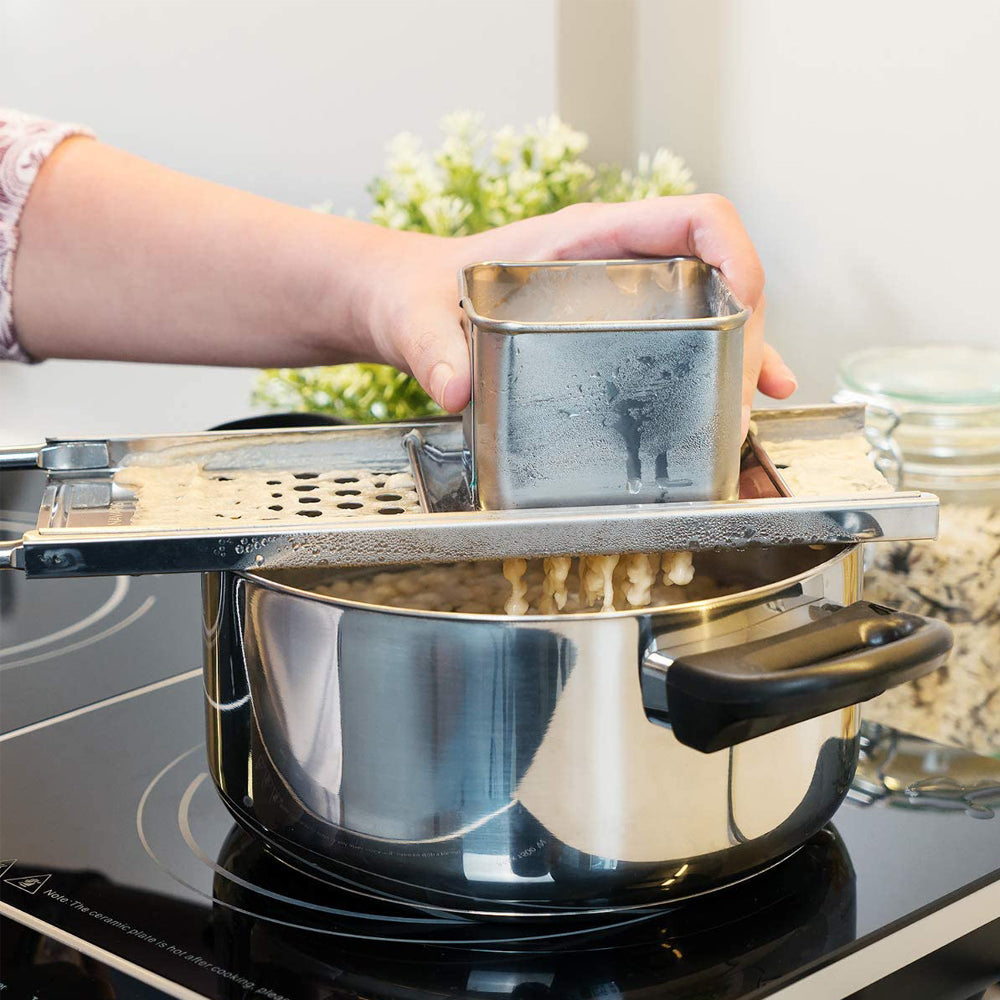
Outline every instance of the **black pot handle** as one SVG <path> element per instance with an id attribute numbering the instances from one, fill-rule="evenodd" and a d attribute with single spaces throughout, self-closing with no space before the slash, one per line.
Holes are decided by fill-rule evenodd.
<path id="1" fill-rule="evenodd" d="M 889 688 L 922 676 L 941 666 L 953 643 L 950 627 L 940 621 L 860 601 L 809 624 L 778 635 L 714 651 L 683 656 L 673 660 L 661 652 L 647 652 L 642 665 L 643 702 L 650 720 L 669 724 L 679 742 L 703 752 L 713 752 L 756 737 L 872 698 Z"/>

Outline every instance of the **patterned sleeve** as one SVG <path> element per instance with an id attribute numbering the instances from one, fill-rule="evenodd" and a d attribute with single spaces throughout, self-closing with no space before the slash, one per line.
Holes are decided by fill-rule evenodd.
<path id="1" fill-rule="evenodd" d="M 13 273 L 19 233 L 18 224 L 31 187 L 46 157 L 66 138 L 76 135 L 94 136 L 91 131 L 79 125 L 55 123 L 0 107 L 0 359 L 26 361 L 31 360 L 19 343 L 13 321 Z"/>

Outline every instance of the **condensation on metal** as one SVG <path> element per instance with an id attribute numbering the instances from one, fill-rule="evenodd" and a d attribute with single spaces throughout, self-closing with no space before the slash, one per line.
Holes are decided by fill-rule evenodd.
<path id="1" fill-rule="evenodd" d="M 712 549 L 934 537 L 937 527 L 938 499 L 928 494 L 891 492 L 816 499 L 771 498 L 722 502 L 641 504 L 492 511 L 474 509 L 462 457 L 462 425 L 455 419 L 406 426 L 390 425 L 273 433 L 222 433 L 176 438 L 108 441 L 114 466 L 194 462 L 213 470 L 266 469 L 402 468 L 407 462 L 403 437 L 416 426 L 433 456 L 425 483 L 433 499 L 430 511 L 405 511 L 392 515 L 351 511 L 351 516 L 337 517 L 337 506 L 320 518 L 295 517 L 265 525 L 222 524 L 213 517 L 199 527 L 158 531 L 130 525 L 137 499 L 111 482 L 114 467 L 99 473 L 54 474 L 46 491 L 37 528 L 23 537 L 23 562 L 29 576 L 64 576 L 112 573 L 181 572 L 330 565 L 363 566 L 578 553 Z M 857 408 L 823 407 L 789 411 L 766 411 L 757 415 L 772 437 L 799 432 L 809 437 L 818 427 L 857 434 L 861 415 Z"/>
<path id="2" fill-rule="evenodd" d="M 582 261 L 536 264 L 481 264 L 463 270 L 462 290 L 473 363 L 472 403 L 467 428 L 479 504 L 488 509 L 736 499 L 738 494 L 743 325 L 750 313 L 732 295 L 718 270 L 690 257 L 650 261 Z"/>

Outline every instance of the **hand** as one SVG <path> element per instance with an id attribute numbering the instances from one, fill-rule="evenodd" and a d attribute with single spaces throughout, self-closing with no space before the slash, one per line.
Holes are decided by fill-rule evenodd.
<path id="1" fill-rule="evenodd" d="M 14 274 L 13 314 L 23 348 L 35 358 L 61 357 L 274 367 L 330 364 L 358 360 L 382 360 L 411 372 L 443 408 L 457 413 L 469 401 L 471 374 L 457 300 L 456 275 L 461 266 L 489 259 L 538 260 L 693 255 L 720 268 L 738 298 L 754 312 L 746 325 L 742 403 L 745 430 L 755 389 L 782 399 L 797 388 L 793 375 L 763 338 L 763 271 L 750 240 L 730 202 L 716 195 L 677 196 L 621 204 L 583 204 L 469 237 L 450 239 L 390 230 L 287 206 L 169 171 L 87 138 L 66 140 L 43 164 L 22 214 Z"/>
<path id="2" fill-rule="evenodd" d="M 737 297 L 753 312 L 744 332 L 743 429 L 745 434 L 755 389 L 775 398 L 786 398 L 798 387 L 794 376 L 775 349 L 764 342 L 764 270 L 731 202 L 717 195 L 671 196 L 633 203 L 575 205 L 550 215 L 533 218 L 470 237 L 451 240 L 397 233 L 385 243 L 378 294 L 369 312 L 371 341 L 381 358 L 414 374 L 436 401 L 446 409 L 456 413 L 468 403 L 471 381 L 467 350 L 459 319 L 455 281 L 459 267 L 484 260 L 549 260 L 693 255 L 719 268 Z"/>

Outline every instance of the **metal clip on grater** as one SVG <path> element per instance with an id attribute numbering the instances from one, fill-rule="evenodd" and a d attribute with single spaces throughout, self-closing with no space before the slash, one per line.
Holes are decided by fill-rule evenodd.
<path id="1" fill-rule="evenodd" d="M 814 464 L 834 466 L 852 441 L 864 458 L 863 408 L 830 406 L 762 411 L 741 453 L 739 436 L 742 327 L 748 315 L 715 269 L 690 258 L 661 260 L 475 265 L 459 277 L 473 367 L 473 400 L 463 417 L 401 424 L 85 440 L 50 440 L 40 447 L 0 450 L 0 467 L 36 467 L 48 472 L 36 528 L 0 546 L 0 561 L 35 577 L 400 564 L 563 554 L 691 550 L 935 537 L 938 499 L 929 494 L 834 480 L 831 489 L 793 497 L 768 453 L 805 440 Z"/>

